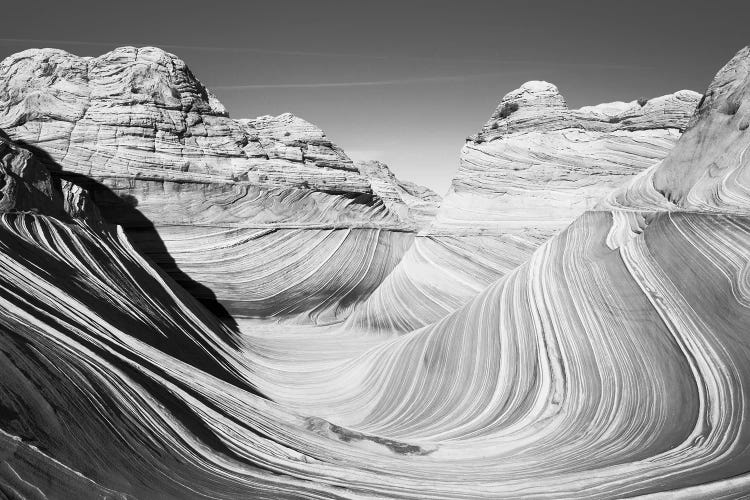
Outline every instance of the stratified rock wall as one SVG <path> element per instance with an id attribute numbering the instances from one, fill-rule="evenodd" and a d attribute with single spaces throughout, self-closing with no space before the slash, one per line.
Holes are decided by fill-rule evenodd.
<path id="1" fill-rule="evenodd" d="M 746 84 L 750 77 L 750 48 L 741 51 L 719 72 L 707 91 L 690 123 L 690 127 L 681 140 L 680 149 L 607 196 L 597 207 L 604 209 L 612 209 L 646 211 L 662 211 L 685 210 L 718 213 L 747 212 L 750 181 L 750 156 L 747 151 L 750 122 L 750 90 Z"/>
<path id="2" fill-rule="evenodd" d="M 391 172 L 388 166 L 378 161 L 366 161 L 355 163 L 360 173 L 371 180 L 371 186 L 374 194 L 384 201 L 389 210 L 395 213 L 402 219 L 406 221 L 412 221 L 420 228 L 429 224 L 433 219 L 442 200 L 440 196 L 430 189 L 408 181 L 401 181 Z"/>
<path id="3" fill-rule="evenodd" d="M 459 171 L 453 182 L 451 195 L 435 226 L 440 228 L 472 226 L 505 231 L 536 229 L 558 230 L 626 180 L 661 160 L 672 148 L 687 124 L 700 98 L 696 92 L 684 91 L 651 99 L 644 103 L 612 103 L 570 110 L 555 86 L 545 82 L 528 82 L 520 88 L 506 95 L 491 118 L 480 132 L 470 137 L 462 151 Z M 503 118 L 502 109 L 517 109 Z"/>
<path id="4" fill-rule="evenodd" d="M 135 243 L 180 283 L 219 312 L 242 316 L 300 316 L 301 321 L 330 322 L 347 315 L 353 305 L 368 295 L 392 269 L 412 240 L 411 232 L 436 208 L 428 192 L 421 197 L 399 187 L 398 181 L 383 164 L 363 171 L 317 127 L 293 114 L 234 120 L 178 57 L 155 48 L 122 47 L 97 58 L 75 56 L 55 49 L 27 50 L 0 62 L 0 126 L 15 140 L 32 148 L 53 174 L 86 188 L 109 222 L 123 225 Z M 356 269 L 351 276 L 336 276 L 341 268 Z"/>
<path id="5" fill-rule="evenodd" d="M 348 322 L 350 326 L 382 333 L 408 332 L 433 322 L 464 304 L 493 282 L 526 261 L 534 250 L 619 185 L 658 162 L 670 151 L 686 126 L 700 98 L 696 92 L 683 91 L 644 101 L 608 103 L 571 110 L 555 86 L 546 82 L 532 81 L 507 94 L 482 129 L 470 137 L 461 152 L 460 168 L 433 222 L 419 234 L 409 252 L 382 285 Z"/>

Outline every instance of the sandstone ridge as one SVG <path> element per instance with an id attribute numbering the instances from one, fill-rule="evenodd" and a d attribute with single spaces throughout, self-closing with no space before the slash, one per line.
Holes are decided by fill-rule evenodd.
<path id="1" fill-rule="evenodd" d="M 302 321 L 336 321 L 372 290 L 399 260 L 414 233 L 434 212 L 439 201 L 433 192 L 401 183 L 384 164 L 376 163 L 359 168 L 320 128 L 290 113 L 236 120 L 178 57 L 154 47 L 122 47 L 98 57 L 80 57 L 55 49 L 33 49 L 16 54 L 0 62 L 0 125 L 11 138 L 33 147 L 52 173 L 87 190 L 108 222 L 122 225 L 135 244 L 190 291 L 222 314 L 256 317 L 263 316 L 296 317 Z M 357 269 L 349 275 L 330 278 L 340 268 Z M 276 246 L 278 253 L 269 255 L 267 248 Z"/>
<path id="2" fill-rule="evenodd" d="M 701 97 L 698 93 L 685 90 L 643 101 L 605 103 L 571 110 L 555 85 L 540 81 L 530 81 L 505 95 L 483 127 L 468 139 L 461 151 L 459 169 L 433 221 L 423 229 L 400 263 L 371 297 L 349 320 L 350 325 L 378 332 L 408 332 L 432 322 L 457 309 L 492 283 L 525 262 L 535 249 L 619 186 L 655 164 L 669 153 L 686 127 Z"/>

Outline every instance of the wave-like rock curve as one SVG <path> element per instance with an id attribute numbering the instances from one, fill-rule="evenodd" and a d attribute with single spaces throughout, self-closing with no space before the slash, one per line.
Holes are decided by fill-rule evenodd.
<path id="1" fill-rule="evenodd" d="M 28 50 L 9 57 L 0 64 L 0 126 L 18 143 L 33 149 L 53 174 L 87 189 L 108 222 L 124 226 L 137 246 L 194 294 L 218 311 L 244 317 L 273 316 L 326 323 L 348 316 L 352 304 L 365 298 L 395 265 L 413 233 L 434 210 L 439 200 L 431 191 L 401 183 L 382 163 L 358 166 L 316 126 L 292 114 L 235 120 L 178 57 L 156 48 L 123 47 L 96 58 L 80 57 L 54 49 Z M 292 254 L 305 265 L 266 260 L 275 244 L 284 255 Z M 341 267 L 352 270 L 349 277 L 336 276 Z"/>
<path id="2" fill-rule="evenodd" d="M 696 92 L 682 91 L 644 101 L 608 103 L 570 110 L 556 86 L 545 82 L 532 81 L 509 93 L 502 99 L 493 115 L 477 134 L 470 137 L 461 152 L 460 168 L 432 223 L 418 234 L 412 247 L 384 282 L 347 322 L 350 326 L 379 333 L 408 332 L 434 322 L 467 302 L 490 284 L 526 261 L 534 250 L 616 187 L 664 158 L 670 151 L 686 126 L 700 98 Z"/>
<path id="3" fill-rule="evenodd" d="M 670 208 L 631 206 L 587 211 L 533 252 L 531 257 L 438 321 L 404 335 L 383 338 L 336 326 L 284 325 L 256 320 L 233 332 L 136 251 L 121 230 L 67 215 L 32 213 L 32 206 L 6 207 L 0 218 L 0 395 L 0 491 L 7 496 L 47 497 L 298 498 L 615 498 L 649 495 L 654 498 L 743 498 L 750 489 L 750 420 L 745 418 L 750 401 L 750 251 L 750 219 L 742 176 L 750 135 L 734 133 L 736 119 L 719 116 L 733 98 L 750 99 L 750 49 L 744 49 L 718 75 L 684 135 L 649 178 Z M 708 174 L 717 143 L 738 154 L 719 182 Z M 689 205 L 706 192 L 718 193 L 711 210 Z M 643 177 L 618 192 L 642 200 Z M 28 165 L 30 157 L 12 145 L 14 154 Z M 680 164 L 688 176 L 669 176 Z"/>

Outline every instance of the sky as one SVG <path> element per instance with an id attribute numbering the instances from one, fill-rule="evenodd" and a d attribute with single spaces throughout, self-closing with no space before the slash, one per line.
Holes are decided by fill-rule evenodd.
<path id="1" fill-rule="evenodd" d="M 749 41 L 750 0 L 512 0 L 399 0 L 343 0 L 225 1 L 161 0 L 117 2 L 61 0 L 26 0 L 3 7 L 0 58 L 28 48 L 57 47 L 79 55 L 96 56 L 122 45 L 161 47 L 183 58 L 196 76 L 219 97 L 233 118 L 243 118 L 291 112 L 319 126 L 354 159 L 376 159 L 387 163 L 400 178 L 416 181 L 444 195 L 459 164 L 459 152 L 467 137 L 487 120 L 503 95 L 529 80 L 545 80 L 556 84 L 571 107 L 661 95 L 685 88 L 703 92 L 718 69 Z"/>

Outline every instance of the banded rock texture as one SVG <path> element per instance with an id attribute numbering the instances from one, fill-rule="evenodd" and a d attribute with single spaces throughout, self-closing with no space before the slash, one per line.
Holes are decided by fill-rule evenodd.
<path id="1" fill-rule="evenodd" d="M 437 201 L 431 192 L 403 188 L 383 164 L 361 169 L 317 127 L 291 114 L 234 120 L 178 57 L 155 48 L 124 47 L 95 58 L 75 56 L 63 51 L 50 49 L 22 51 L 0 63 L 0 126 L 16 141 L 33 149 L 53 174 L 88 189 L 107 222 L 123 225 L 135 244 L 193 294 L 218 310 L 240 316 L 293 316 L 303 321 L 328 322 L 346 315 L 353 305 L 375 288 L 400 259 L 422 217 Z M 352 271 L 336 275 L 341 268 Z"/>
<path id="2" fill-rule="evenodd" d="M 571 110 L 555 86 L 546 82 L 531 81 L 504 96 L 490 119 L 479 132 L 470 137 L 461 152 L 460 168 L 433 222 L 419 234 L 410 250 L 384 283 L 350 318 L 348 325 L 379 333 L 408 332 L 436 321 L 464 304 L 496 280 L 524 262 L 536 248 L 619 185 L 658 162 L 669 152 L 685 128 L 700 98 L 700 93 L 682 91 L 644 101 L 608 103 Z"/>
<path id="3" fill-rule="evenodd" d="M 356 162 L 358 171 L 371 180 L 371 184 L 374 194 L 384 201 L 387 207 L 402 219 L 407 220 L 413 220 L 418 227 L 426 226 L 432 221 L 442 200 L 440 196 L 432 190 L 409 181 L 403 181 L 398 179 L 383 162 L 373 161 Z"/>
<path id="4" fill-rule="evenodd" d="M 272 476 L 262 470 L 261 461 L 241 465 L 247 481 L 240 487 L 229 484 L 240 469 L 208 474 L 198 451 L 216 445 L 217 459 L 230 451 L 213 438 L 192 398 L 203 398 L 200 387 L 244 401 L 260 415 L 273 414 L 248 378 L 252 372 L 237 354 L 238 337 L 134 249 L 121 229 L 70 215 L 63 210 L 65 193 L 33 155 L 4 138 L 0 142 L 5 183 L 0 228 L 0 402 L 0 495 L 4 498 L 77 498 L 190 497 L 199 489 L 206 498 L 221 475 L 230 482 L 219 488 L 227 498 L 236 493 L 272 499 L 290 489 L 285 484 L 274 489 Z M 284 455 L 283 448 L 270 441 L 259 448 Z M 247 438 L 265 440 L 258 435 L 263 424 L 248 432 Z M 207 398 L 203 409 L 213 412 Z"/>
<path id="5" fill-rule="evenodd" d="M 134 249 L 121 230 L 15 210 L 0 215 L 0 410 L 0 490 L 6 496 L 41 498 L 240 498 L 624 498 L 647 494 L 652 498 L 744 498 L 750 490 L 750 337 L 750 216 L 743 182 L 750 135 L 737 132 L 750 96 L 750 49 L 742 50 L 718 75 L 684 135 L 648 179 L 617 193 L 637 201 L 660 193 L 668 208 L 631 206 L 588 211 L 533 252 L 529 259 L 440 320 L 396 339 L 369 336 L 358 330 L 256 321 L 240 334 L 229 330 Z M 723 143 L 736 155 L 721 178 L 708 175 Z M 690 204 L 704 193 L 713 193 L 711 211 Z M 734 97 L 742 101 L 733 116 L 723 112 Z"/>
<path id="6" fill-rule="evenodd" d="M 452 184 L 452 198 L 438 220 L 438 226 L 465 228 L 468 222 L 504 232 L 536 229 L 559 230 L 629 178 L 651 166 L 669 152 L 687 124 L 701 96 L 692 91 L 681 91 L 646 101 L 626 103 L 616 102 L 570 110 L 556 87 L 546 82 L 531 81 L 505 96 L 490 119 L 478 133 L 470 137 L 462 151 L 460 169 Z"/>
<path id="7" fill-rule="evenodd" d="M 748 203 L 748 188 L 750 176 L 750 161 L 747 157 L 747 131 L 750 126 L 750 109 L 748 89 L 744 83 L 750 78 L 750 51 L 744 49 L 717 74 L 691 121 L 689 132 L 681 142 L 681 149 L 640 174 L 625 185 L 610 194 L 598 206 L 603 209 L 650 211 L 686 210 L 713 213 L 746 213 L 750 207 Z"/>

